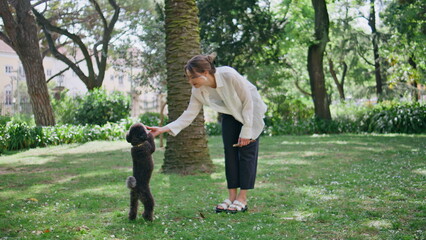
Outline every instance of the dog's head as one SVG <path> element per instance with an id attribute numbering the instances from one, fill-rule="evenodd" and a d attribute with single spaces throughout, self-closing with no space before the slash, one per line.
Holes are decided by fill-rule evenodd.
<path id="1" fill-rule="evenodd" d="M 144 125 L 140 123 L 135 123 L 130 127 L 129 131 L 126 135 L 126 140 L 134 146 L 135 146 L 147 140 L 148 136 L 147 130 L 146 129 Z"/>

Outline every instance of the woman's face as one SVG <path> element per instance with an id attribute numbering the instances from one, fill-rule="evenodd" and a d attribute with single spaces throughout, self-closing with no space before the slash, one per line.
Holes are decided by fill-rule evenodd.
<path id="1" fill-rule="evenodd" d="M 207 76 L 208 72 L 206 71 L 203 73 L 198 73 L 196 72 L 192 73 L 188 71 L 186 71 L 186 75 L 188 79 L 188 81 L 193 87 L 198 88 L 202 86 L 204 86 L 208 84 L 208 80 Z"/>

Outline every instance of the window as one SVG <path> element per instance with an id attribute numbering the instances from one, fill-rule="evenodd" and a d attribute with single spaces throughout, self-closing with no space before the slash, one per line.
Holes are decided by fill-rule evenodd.
<path id="1" fill-rule="evenodd" d="M 13 100 L 12 93 L 12 89 L 10 85 L 9 85 L 5 87 L 5 105 L 12 105 L 12 98 Z"/>
<path id="2" fill-rule="evenodd" d="M 25 72 L 22 66 L 19 66 L 18 71 L 20 77 L 25 77 Z"/>
<path id="3" fill-rule="evenodd" d="M 52 70 L 51 69 L 47 69 L 46 71 L 46 75 L 49 76 L 53 75 L 52 74 Z"/>
<path id="4" fill-rule="evenodd" d="M 124 80 L 124 76 L 120 75 L 122 76 L 119 76 L 119 77 L 118 81 L 119 79 L 119 84 L 122 85 L 124 81 L 122 80 Z"/>
<path id="5" fill-rule="evenodd" d="M 13 66 L 7 65 L 5 67 L 5 73 L 9 73 L 9 74 L 13 72 Z"/>
<path id="6" fill-rule="evenodd" d="M 114 79 L 114 75 L 110 75 L 110 80 L 113 81 Z"/>

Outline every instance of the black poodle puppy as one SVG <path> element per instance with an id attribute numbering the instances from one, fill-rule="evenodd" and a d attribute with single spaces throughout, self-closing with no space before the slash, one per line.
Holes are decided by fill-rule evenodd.
<path id="1" fill-rule="evenodd" d="M 138 199 L 142 202 L 144 206 L 143 218 L 148 221 L 153 221 L 154 199 L 151 193 L 149 185 L 150 180 L 154 166 L 153 160 L 151 155 L 155 150 L 154 138 L 151 133 L 148 133 L 144 125 L 140 123 L 136 123 L 131 126 L 129 131 L 126 136 L 126 141 L 132 144 L 131 152 L 133 163 L 133 176 L 128 176 L 126 183 L 127 187 L 131 190 L 130 195 L 130 204 L 129 219 L 132 220 L 136 219 L 138 207 Z"/>

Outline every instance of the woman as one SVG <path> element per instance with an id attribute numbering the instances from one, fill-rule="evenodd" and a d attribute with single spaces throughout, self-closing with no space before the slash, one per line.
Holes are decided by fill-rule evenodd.
<path id="1" fill-rule="evenodd" d="M 197 55 L 188 61 L 184 68 L 187 77 L 189 82 L 192 86 L 192 93 L 188 107 L 178 119 L 163 127 L 147 127 L 154 136 L 167 132 L 174 136 L 178 134 L 181 130 L 189 126 L 198 114 L 204 104 L 222 114 L 222 134 L 225 153 L 225 167 L 228 191 L 229 197 L 222 203 L 217 205 L 216 212 L 227 212 L 234 213 L 247 211 L 247 191 L 254 188 L 256 174 L 259 142 L 259 138 L 264 126 L 263 118 L 267 108 L 257 91 L 256 87 L 243 77 L 237 71 L 230 67 L 225 66 L 216 68 L 213 63 L 215 55 Z"/>

